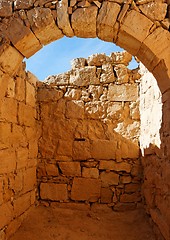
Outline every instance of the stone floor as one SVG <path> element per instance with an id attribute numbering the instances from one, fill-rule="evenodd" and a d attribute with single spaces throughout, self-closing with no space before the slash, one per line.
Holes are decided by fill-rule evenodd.
<path id="1" fill-rule="evenodd" d="M 24 221 L 21 227 L 16 233 L 10 240 L 68 240 L 154 240 L 156 239 L 154 235 L 150 226 L 148 218 L 145 213 L 142 209 L 125 212 L 115 212 L 103 210 L 97 211 L 69 209 L 39 206 L 31 210 L 28 216 Z"/>

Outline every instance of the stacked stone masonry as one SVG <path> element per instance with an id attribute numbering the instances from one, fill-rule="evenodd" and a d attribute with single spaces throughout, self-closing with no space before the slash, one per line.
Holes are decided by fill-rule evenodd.
<path id="1" fill-rule="evenodd" d="M 93 55 L 86 59 L 82 58 L 76 59 L 72 62 L 72 70 L 63 74 L 48 77 L 44 83 L 40 83 L 38 89 L 38 99 L 40 118 L 40 128 L 41 136 L 39 140 L 39 155 L 37 171 L 38 175 L 38 182 L 41 200 L 49 202 L 53 201 L 64 202 L 83 202 L 87 204 L 97 203 L 106 204 L 116 210 L 134 209 L 141 201 L 140 191 L 142 174 L 139 153 L 139 147 L 138 143 L 140 122 L 139 109 L 139 82 L 140 76 L 138 69 L 130 70 L 126 67 L 133 57 L 125 51 L 124 53 L 112 53 L 109 57 L 104 54 L 99 54 Z"/>
<path id="2" fill-rule="evenodd" d="M 170 4 L 169 0 L 147 0 L 125 1 L 121 0 L 109 1 L 72 1 L 60 0 L 62 1 L 38 0 L 23 1 L 17 0 L 2 0 L 0 3 L 0 67 L 1 79 L 3 81 L 1 90 L 3 94 L 6 85 L 5 76 L 14 79 L 24 57 L 30 57 L 45 45 L 66 35 L 70 37 L 74 36 L 87 38 L 92 37 L 97 37 L 105 41 L 113 42 L 125 49 L 140 60 L 155 77 L 162 95 L 162 123 L 160 131 L 160 148 L 153 147 L 153 141 L 151 141 L 152 145 L 147 149 L 148 155 L 142 162 L 144 169 L 144 184 L 149 189 L 142 194 L 146 198 L 147 208 L 154 222 L 159 228 L 165 239 L 170 239 L 170 226 L 169 213 L 165 209 L 170 209 L 169 204 L 169 193 L 170 189 L 169 182 L 169 155 L 169 139 L 170 125 L 169 123 L 170 103 L 170 34 L 169 30 L 170 8 Z M 11 232 L 15 230 L 17 223 L 11 226 Z M 4 234 L 4 229 L 7 233 L 6 227 L 2 227 L 2 239 Z M 6 134 L 2 132 L 2 137 Z M 154 202 L 149 200 L 154 198 Z M 151 168 L 152 174 L 149 173 Z M 2 109 L 4 105 L 1 103 Z"/>
<path id="3" fill-rule="evenodd" d="M 36 78 L 30 72 L 26 73 L 25 70 L 25 64 L 23 63 L 18 68 L 15 75 L 12 77 L 0 71 L 0 148 L 0 239 L 4 239 L 13 234 L 20 225 L 24 217 L 27 210 L 35 203 L 36 179 L 36 169 L 38 148 L 36 134 L 36 91 Z"/>

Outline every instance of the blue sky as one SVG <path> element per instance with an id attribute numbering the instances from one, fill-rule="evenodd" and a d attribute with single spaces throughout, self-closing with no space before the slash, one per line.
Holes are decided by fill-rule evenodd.
<path id="1" fill-rule="evenodd" d="M 39 80 L 44 80 L 47 76 L 65 72 L 71 69 L 71 63 L 70 65 L 71 60 L 78 57 L 82 57 L 86 58 L 94 53 L 106 53 L 107 56 L 112 52 L 122 51 L 124 50 L 112 43 L 105 42 L 100 40 L 96 38 L 86 39 L 74 37 L 72 38 L 63 37 L 63 38 L 56 41 L 44 47 L 38 52 L 30 58 L 26 60 L 27 69 L 37 76 Z M 136 63 L 133 59 L 129 67 L 134 69 L 137 65 Z"/>

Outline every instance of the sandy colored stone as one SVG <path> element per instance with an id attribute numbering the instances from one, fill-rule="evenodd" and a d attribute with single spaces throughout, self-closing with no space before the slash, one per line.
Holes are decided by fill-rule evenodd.
<path id="1" fill-rule="evenodd" d="M 77 101 L 73 100 L 71 101 L 67 101 L 66 104 L 66 116 L 67 118 L 82 119 L 84 118 L 84 102 L 82 101 Z"/>
<path id="2" fill-rule="evenodd" d="M 113 84 L 109 86 L 108 92 L 107 99 L 111 101 L 136 101 L 138 98 L 138 87 L 137 83 L 136 85 L 113 85 Z"/>
<path id="3" fill-rule="evenodd" d="M 98 9 L 96 6 L 91 6 L 87 8 L 79 8 L 74 11 L 71 17 L 71 23 L 74 33 L 77 37 L 81 37 L 85 38 L 92 37 L 90 38 L 96 37 L 96 20 Z"/>
<path id="4" fill-rule="evenodd" d="M 112 52 L 110 55 L 110 60 L 112 63 L 113 64 L 123 64 L 127 66 L 132 59 L 132 55 L 128 52 L 124 51 L 122 52 Z"/>
<path id="5" fill-rule="evenodd" d="M 0 17 L 8 17 L 12 15 L 12 2 L 7 0 L 3 0 L 2 2 L 1 0 L 0 7 Z"/>
<path id="6" fill-rule="evenodd" d="M 94 179 L 76 178 L 74 178 L 73 183 L 71 194 L 71 199 L 74 200 L 84 201 L 95 202 L 99 199 L 100 195 L 100 192 L 101 184 L 100 180 Z"/>
<path id="7" fill-rule="evenodd" d="M 85 140 L 86 141 L 74 141 L 73 144 L 73 158 L 74 160 L 78 160 L 82 161 L 88 159 L 92 158 L 91 157 L 90 149 L 90 145 L 89 141 Z"/>
<path id="8" fill-rule="evenodd" d="M 72 69 L 85 67 L 86 63 L 86 59 L 84 58 L 76 58 L 71 61 L 71 65 Z"/>
<path id="9" fill-rule="evenodd" d="M 22 0 L 15 0 L 14 3 L 14 8 L 17 10 L 24 9 L 28 9 L 32 7 L 33 7 L 33 5 L 35 1 L 36 0 L 29 0 L 31 1 L 24 0 L 20 1 Z"/>
<path id="10" fill-rule="evenodd" d="M 25 193 L 32 190 L 35 190 L 37 182 L 36 177 L 36 166 L 34 166 L 34 167 L 26 169 L 24 172 L 23 177 L 23 193 Z"/>
<path id="11" fill-rule="evenodd" d="M 76 86 L 87 86 L 91 84 L 98 84 L 99 82 L 98 78 L 97 80 L 96 71 L 96 67 L 94 66 L 85 66 L 84 68 L 76 69 L 74 69 L 70 77 L 70 83 Z"/>
<path id="12" fill-rule="evenodd" d="M 54 201 L 62 201 L 67 200 L 68 196 L 67 195 L 67 185 L 65 184 L 46 183 L 41 183 L 40 188 L 40 193 L 41 199 L 44 199 Z"/>
<path id="13" fill-rule="evenodd" d="M 106 54 L 102 53 L 95 53 L 97 54 L 93 54 L 87 58 L 87 64 L 90 66 L 95 66 L 99 67 L 103 65 L 104 64 L 106 64 L 108 56 L 107 58 Z"/>
<path id="14" fill-rule="evenodd" d="M 120 176 L 120 182 L 123 184 L 131 183 L 132 179 L 131 176 L 125 176 L 127 175 L 123 176 Z"/>
<path id="15" fill-rule="evenodd" d="M 100 178 L 102 182 L 102 187 L 106 187 L 118 185 L 119 183 L 119 175 L 117 173 L 111 172 L 103 172 L 100 174 Z"/>
<path id="16" fill-rule="evenodd" d="M 67 98 L 69 100 L 80 100 L 82 93 L 80 89 L 75 89 L 69 88 L 65 94 L 65 96 L 64 94 L 65 98 Z"/>
<path id="17" fill-rule="evenodd" d="M 26 80 L 26 104 L 28 104 L 32 106 L 33 107 L 35 107 L 36 100 L 35 95 L 36 97 L 36 91 L 34 86 L 28 82 Z"/>
<path id="18" fill-rule="evenodd" d="M 46 102 L 50 101 L 49 100 L 53 101 L 56 100 L 60 100 L 58 99 L 62 98 L 63 94 L 63 91 L 59 90 L 57 90 L 53 88 L 54 89 L 47 89 L 49 90 L 45 89 L 44 91 L 40 90 L 42 91 L 38 91 L 37 97 L 39 101 Z"/>
<path id="19" fill-rule="evenodd" d="M 133 55 L 136 55 L 143 41 L 149 34 L 149 30 L 153 24 L 153 22 L 143 15 L 138 12 L 134 10 L 130 10 L 126 15 L 122 25 L 121 24 L 120 30 L 118 36 L 117 42 L 116 42 L 119 46 L 124 48 Z M 130 42 L 131 42 L 131 44 L 127 44 Z"/>
<path id="20" fill-rule="evenodd" d="M 36 112 L 34 108 L 30 106 L 23 103 L 20 103 L 19 105 L 18 116 L 18 120 L 21 125 L 30 126 L 35 126 L 35 122 Z"/>
<path id="21" fill-rule="evenodd" d="M 57 166 L 53 164 L 47 164 L 45 167 L 46 172 L 48 176 L 58 176 L 59 175 L 59 171 Z"/>
<path id="22" fill-rule="evenodd" d="M 42 46 L 41 45 L 38 40 L 32 32 L 28 27 L 24 26 L 23 22 L 18 18 L 11 18 L 7 29 L 7 33 L 9 38 L 13 44 L 18 50 L 20 52 L 26 57 L 28 58 L 34 54 L 39 50 L 40 50 Z"/>
<path id="23" fill-rule="evenodd" d="M 32 9 L 27 12 L 27 16 L 30 23 L 32 29 L 35 35 L 42 45 L 45 45 L 55 40 L 59 39 L 63 37 L 63 35 L 61 31 L 56 25 L 54 20 L 50 9 L 46 8 L 36 8 Z"/>
<path id="24" fill-rule="evenodd" d="M 59 2 L 58 0 L 57 7 L 57 19 L 58 27 L 62 30 L 63 34 L 69 37 L 73 37 L 74 35 L 74 33 L 72 29 L 70 24 L 69 15 L 67 11 L 68 9 L 68 1 L 66 0 L 60 0 Z"/>
<path id="25" fill-rule="evenodd" d="M 136 192 L 138 193 L 126 194 L 124 194 L 120 196 L 120 202 L 125 203 L 130 203 L 139 202 L 141 199 L 140 193 Z"/>
<path id="26" fill-rule="evenodd" d="M 7 202 L 3 204 L 0 206 L 0 214 L 1 218 L 0 225 L 0 229 L 1 229 L 7 225 L 8 224 L 9 224 L 13 217 L 13 207 L 11 203 L 9 202 Z"/>
<path id="27" fill-rule="evenodd" d="M 135 192 L 140 191 L 140 185 L 139 184 L 129 183 L 131 184 L 127 184 L 125 187 L 125 193 L 131 193 Z"/>
<path id="28" fill-rule="evenodd" d="M 113 71 L 113 67 L 112 65 L 107 63 L 108 64 L 103 64 L 102 67 L 102 72 L 100 78 L 100 82 L 105 84 L 106 83 L 111 83 L 115 81 L 115 76 Z"/>
<path id="29" fill-rule="evenodd" d="M 113 192 L 108 188 L 101 188 L 101 203 L 111 203 L 112 201 Z"/>
<path id="30" fill-rule="evenodd" d="M 100 101 L 95 101 L 93 102 L 89 102 L 85 104 L 85 116 L 90 119 L 104 119 L 106 116 L 107 103 Z"/>
<path id="31" fill-rule="evenodd" d="M 59 140 L 58 144 L 57 153 L 57 154 L 62 155 L 68 156 L 72 156 L 72 142 L 67 141 L 63 140 Z"/>
<path id="32" fill-rule="evenodd" d="M 166 3 L 158 2 L 150 2 L 152 3 L 148 3 L 140 5 L 139 8 L 144 15 L 145 15 L 150 19 L 153 21 L 159 21 L 164 20 L 165 17 L 167 12 L 167 5 Z"/>
<path id="33" fill-rule="evenodd" d="M 83 167 L 82 170 L 82 177 L 89 178 L 93 178 L 98 179 L 99 177 L 99 170 L 96 168 L 89 168 Z"/>
<path id="34" fill-rule="evenodd" d="M 117 17 L 121 9 L 119 4 L 112 2 L 104 1 L 101 8 L 100 7 L 99 13 L 97 19 L 97 36 L 101 39 L 106 41 L 113 42 L 114 36 L 115 38 L 114 26 L 116 22 Z"/>
<path id="35" fill-rule="evenodd" d="M 114 67 L 114 70 L 117 78 L 116 80 L 118 84 L 127 83 L 129 82 L 129 76 L 127 67 L 122 64 L 120 65 L 121 64 L 117 65 Z"/>
<path id="36" fill-rule="evenodd" d="M 107 160 L 109 161 L 102 160 L 101 162 L 100 160 L 99 169 L 104 170 L 113 170 L 117 172 L 122 172 L 120 171 L 130 173 L 131 169 L 131 165 L 128 163 L 124 162 L 116 163 L 118 162 L 111 160 Z"/>
<path id="37" fill-rule="evenodd" d="M 101 140 L 95 140 L 97 141 L 93 141 L 92 146 L 92 157 L 95 159 L 113 159 L 115 158 L 116 142 L 117 141 Z"/>
<path id="38" fill-rule="evenodd" d="M 29 192 L 21 196 L 14 201 L 14 216 L 17 217 L 24 213 L 29 208 L 31 204 L 31 199 L 30 194 Z"/>
<path id="39" fill-rule="evenodd" d="M 70 177 L 81 176 L 81 172 L 80 163 L 78 162 L 59 162 L 58 164 L 61 171 L 63 175 Z"/>
<path id="40" fill-rule="evenodd" d="M 24 168 L 27 166 L 28 162 L 28 148 L 20 148 L 22 147 L 18 148 L 16 152 L 17 160 L 17 169 Z"/>
<path id="41" fill-rule="evenodd" d="M 15 99 L 11 98 L 4 98 L 3 101 L 0 102 L 0 106 L 1 110 L 0 115 L 1 120 L 7 120 L 5 121 L 16 123 L 17 121 L 17 101 Z"/>
<path id="42" fill-rule="evenodd" d="M 23 58 L 22 54 L 13 47 L 9 45 L 5 44 L 3 45 L 1 45 L 0 50 L 2 50 L 2 52 L 0 56 L 0 65 L 2 70 L 10 75 L 13 75 L 15 73 L 18 66 L 22 62 Z"/>
<path id="43" fill-rule="evenodd" d="M 0 174 L 1 174 L 9 173 L 15 171 L 16 167 L 16 157 L 15 152 L 11 149 L 12 150 L 6 149 L 0 151 Z"/>

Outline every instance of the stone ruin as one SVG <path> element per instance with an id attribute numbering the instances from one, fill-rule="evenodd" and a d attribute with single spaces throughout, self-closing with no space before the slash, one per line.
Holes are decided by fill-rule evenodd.
<path id="1" fill-rule="evenodd" d="M 113 208 L 121 210 L 138 207 L 143 203 L 147 212 L 151 218 L 155 232 L 164 239 L 170 240 L 170 159 L 170 123 L 170 57 L 170 0 L 137 0 L 133 1 L 115 0 L 110 1 L 96 0 L 89 1 L 45 0 L 1 0 L 0 6 L 0 134 L 0 239 L 8 239 L 18 228 L 31 205 L 38 199 L 44 204 L 54 204 L 55 200 L 68 204 L 83 202 L 91 207 L 97 207 L 99 203 L 106 204 Z M 110 66 L 115 61 L 114 54 L 99 66 L 91 65 L 90 59 L 74 62 L 72 70 L 67 74 L 49 78 L 48 84 L 37 84 L 37 79 L 29 72 L 25 71 L 24 57 L 30 57 L 45 45 L 64 36 L 88 38 L 97 37 L 108 42 L 113 42 L 138 58 L 156 78 L 159 88 L 156 85 L 152 75 L 143 70 L 145 77 L 138 82 L 138 72 L 128 71 L 123 64 L 119 70 L 120 64 L 115 63 L 114 72 Z M 87 185 L 87 176 L 92 176 L 89 184 L 96 184 L 96 192 L 91 189 L 80 196 L 76 194 L 77 190 Z M 56 117 L 60 123 L 57 138 L 53 138 L 53 125 Z M 69 152 L 69 156 L 65 155 L 65 151 L 62 147 L 67 139 L 65 127 L 69 128 L 69 133 L 67 137 L 72 140 L 70 144 L 65 144 Z M 72 122 L 75 127 L 77 123 L 81 123 L 76 133 L 67 122 Z M 95 84 L 89 85 L 85 75 L 93 77 Z M 102 149 L 106 150 L 106 141 L 109 149 L 106 156 L 102 156 Z M 85 86 L 80 86 L 79 76 L 84 78 Z M 114 183 L 112 188 L 110 181 L 110 175 L 114 175 Z M 114 155 L 110 157 L 110 150 L 112 146 L 115 151 Z M 49 118 L 51 128 L 44 128 L 47 122 Z M 111 82 L 104 83 L 107 73 Z M 48 136 L 49 140 L 43 144 L 44 136 Z M 138 117 L 138 103 L 140 110 L 140 125 Z M 51 189 L 54 185 L 61 195 Z M 61 81 L 58 87 L 55 78 Z M 99 89 L 95 95 L 92 89 Z M 126 186 L 133 185 L 133 191 Z M 53 110 L 55 103 L 58 112 Z M 79 153 L 84 157 L 77 159 Z M 79 146 L 85 146 L 81 152 Z M 142 149 L 142 157 L 138 154 Z M 58 160 L 54 166 L 54 158 Z M 137 144 L 140 140 L 140 150 Z M 134 91 L 129 88 L 132 84 Z M 139 96 L 140 102 L 135 101 Z M 111 118 L 112 111 L 116 112 Z M 110 102 L 114 103 L 111 109 Z M 43 115 L 46 110 L 49 114 Z M 119 96 L 118 89 L 122 92 Z M 44 192 L 44 187 L 49 190 Z M 90 125 L 93 121 L 95 126 Z M 67 88 L 65 85 L 68 80 Z"/>
<path id="2" fill-rule="evenodd" d="M 144 198 L 150 190 L 150 185 L 147 181 L 143 182 L 143 177 L 149 177 L 147 156 L 154 161 L 154 148 L 146 154 L 146 150 L 151 144 L 159 146 L 162 108 L 161 94 L 153 76 L 143 67 L 131 70 L 127 67 L 133 56 L 126 52 L 113 53 L 109 56 L 102 54 L 94 54 L 86 59 L 82 58 L 74 59 L 72 63 L 72 69 L 66 73 L 50 76 L 43 82 L 38 81 L 34 75 L 29 72 L 25 72 L 25 64 L 22 64 L 13 78 L 6 77 L 6 83 L 1 90 L 1 149 L 0 153 L 2 161 L 0 167 L 0 180 L 1 188 L 0 197 L 1 219 L 0 226 L 2 236 L 10 237 L 20 225 L 28 209 L 37 201 L 46 206 L 63 206 L 67 207 L 78 206 L 94 209 L 105 207 L 111 208 L 115 211 L 124 211 L 144 207 L 150 215 L 149 200 Z M 157 117 L 152 127 L 154 113 Z M 141 154 L 140 145 L 143 149 L 144 158 Z M 148 180 L 152 181 L 152 175 Z"/>

